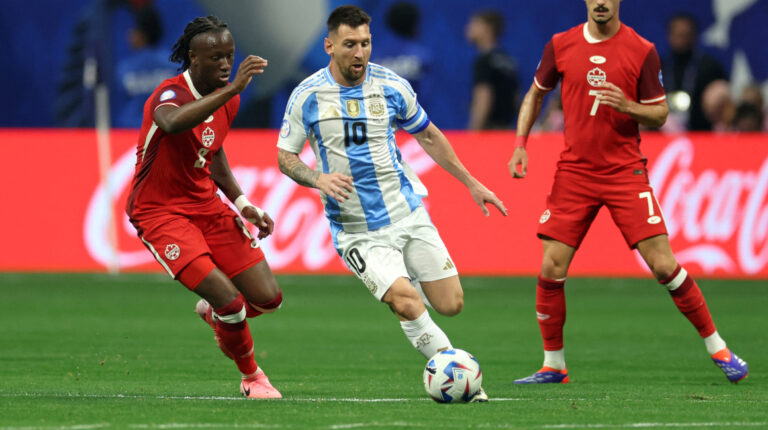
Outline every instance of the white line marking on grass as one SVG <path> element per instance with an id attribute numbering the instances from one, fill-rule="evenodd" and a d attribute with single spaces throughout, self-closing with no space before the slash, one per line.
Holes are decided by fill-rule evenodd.
<path id="1" fill-rule="evenodd" d="M 89 430 L 93 429 L 106 428 L 112 425 L 108 423 L 99 423 L 97 424 L 84 424 L 68 426 L 28 426 L 12 427 L 8 426 L 4 427 L 0 427 L 0 430 Z"/>
<path id="2" fill-rule="evenodd" d="M 591 429 L 614 428 L 664 428 L 687 427 L 760 427 L 768 425 L 768 422 L 700 422 L 678 423 L 650 422 L 652 423 L 636 423 L 614 424 L 567 424 L 547 425 L 541 426 L 541 428 L 550 429 Z"/>

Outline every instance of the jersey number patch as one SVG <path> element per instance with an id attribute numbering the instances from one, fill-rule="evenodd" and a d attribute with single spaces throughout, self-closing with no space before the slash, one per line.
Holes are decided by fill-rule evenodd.
<path id="1" fill-rule="evenodd" d="M 344 137 L 345 147 L 350 147 L 351 142 L 357 145 L 361 145 L 367 141 L 367 130 L 366 123 L 361 121 L 357 121 L 353 122 L 344 122 Z"/>

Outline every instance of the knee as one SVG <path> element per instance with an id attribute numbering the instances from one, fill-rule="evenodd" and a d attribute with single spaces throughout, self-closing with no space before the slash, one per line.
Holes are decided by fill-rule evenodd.
<path id="1" fill-rule="evenodd" d="M 445 316 L 454 316 L 459 314 L 463 309 L 464 303 L 463 296 L 463 292 L 459 291 L 455 296 L 445 302 L 441 303 L 439 307 L 433 306 L 438 313 Z"/>
<path id="2" fill-rule="evenodd" d="M 548 279 L 561 279 L 566 277 L 568 268 L 567 264 L 554 256 L 545 254 L 542 260 L 541 271 L 541 276 Z"/>
<path id="3" fill-rule="evenodd" d="M 266 302 L 262 303 L 257 303 L 249 302 L 248 305 L 254 310 L 259 313 L 273 313 L 281 307 L 283 300 L 282 291 L 278 288 L 276 293 L 273 298 Z"/>
<path id="4" fill-rule="evenodd" d="M 660 281 L 667 279 L 673 274 L 679 264 L 674 257 L 665 255 L 660 253 L 656 253 L 649 256 L 646 260 L 648 266 L 656 279 Z"/>
<path id="5" fill-rule="evenodd" d="M 385 301 L 395 313 L 409 320 L 414 320 L 420 316 L 426 309 L 421 298 L 417 292 L 414 289 L 413 292 L 401 291 L 391 295 Z"/>

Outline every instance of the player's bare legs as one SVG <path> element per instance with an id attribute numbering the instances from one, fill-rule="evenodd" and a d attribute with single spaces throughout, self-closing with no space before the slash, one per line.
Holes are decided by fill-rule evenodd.
<path id="1" fill-rule="evenodd" d="M 232 278 L 232 281 L 236 287 L 243 295 L 249 306 L 247 308 L 247 317 L 249 318 L 260 315 L 262 313 L 271 313 L 277 310 L 282 302 L 282 294 L 274 275 L 266 260 L 263 260 Z"/>
<path id="2" fill-rule="evenodd" d="M 516 380 L 515 384 L 542 383 L 569 383 L 564 356 L 563 339 L 563 328 L 565 323 L 566 309 L 564 286 L 569 266 L 577 249 L 557 240 L 542 238 L 543 255 L 541 270 L 536 289 L 536 313 L 543 341 L 544 355 L 544 360 L 542 368 L 531 376 Z"/>
<path id="3" fill-rule="evenodd" d="M 255 361 L 253 341 L 246 317 L 246 310 L 248 306 L 245 298 L 232 281 L 219 268 L 214 268 L 193 290 L 208 303 L 207 309 L 200 309 L 205 307 L 198 303 L 198 312 L 203 311 L 202 317 L 213 327 L 216 339 L 223 352 L 234 361 L 242 375 L 241 392 L 247 397 L 272 398 L 281 398 L 281 394 L 272 386 L 266 376 Z M 241 284 L 244 279 L 250 279 L 257 271 L 253 270 L 258 264 L 243 272 L 251 272 L 239 280 Z"/>
<path id="4" fill-rule="evenodd" d="M 421 287 L 426 297 L 433 308 L 442 315 L 449 316 L 455 316 L 461 312 L 464 304 L 462 287 L 458 275 L 434 281 L 424 281 L 420 282 Z"/>
<path id="5" fill-rule="evenodd" d="M 703 296 L 698 286 L 691 276 L 680 266 L 673 254 L 667 235 L 658 235 L 643 240 L 637 243 L 636 247 L 659 283 L 667 288 L 674 302 L 678 308 L 694 326 L 704 341 L 706 348 L 716 365 L 722 369 L 730 381 L 737 382 L 747 376 L 748 370 L 747 364 L 728 349 L 725 342 L 718 333 Z"/>

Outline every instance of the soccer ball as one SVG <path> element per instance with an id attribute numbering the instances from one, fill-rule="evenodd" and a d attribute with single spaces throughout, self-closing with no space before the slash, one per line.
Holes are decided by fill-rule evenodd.
<path id="1" fill-rule="evenodd" d="M 479 363 L 475 357 L 462 349 L 453 349 L 439 352 L 429 359 L 423 373 L 423 380 L 425 389 L 428 395 L 438 403 L 469 403 L 481 389 L 482 379 L 482 374 Z"/>

